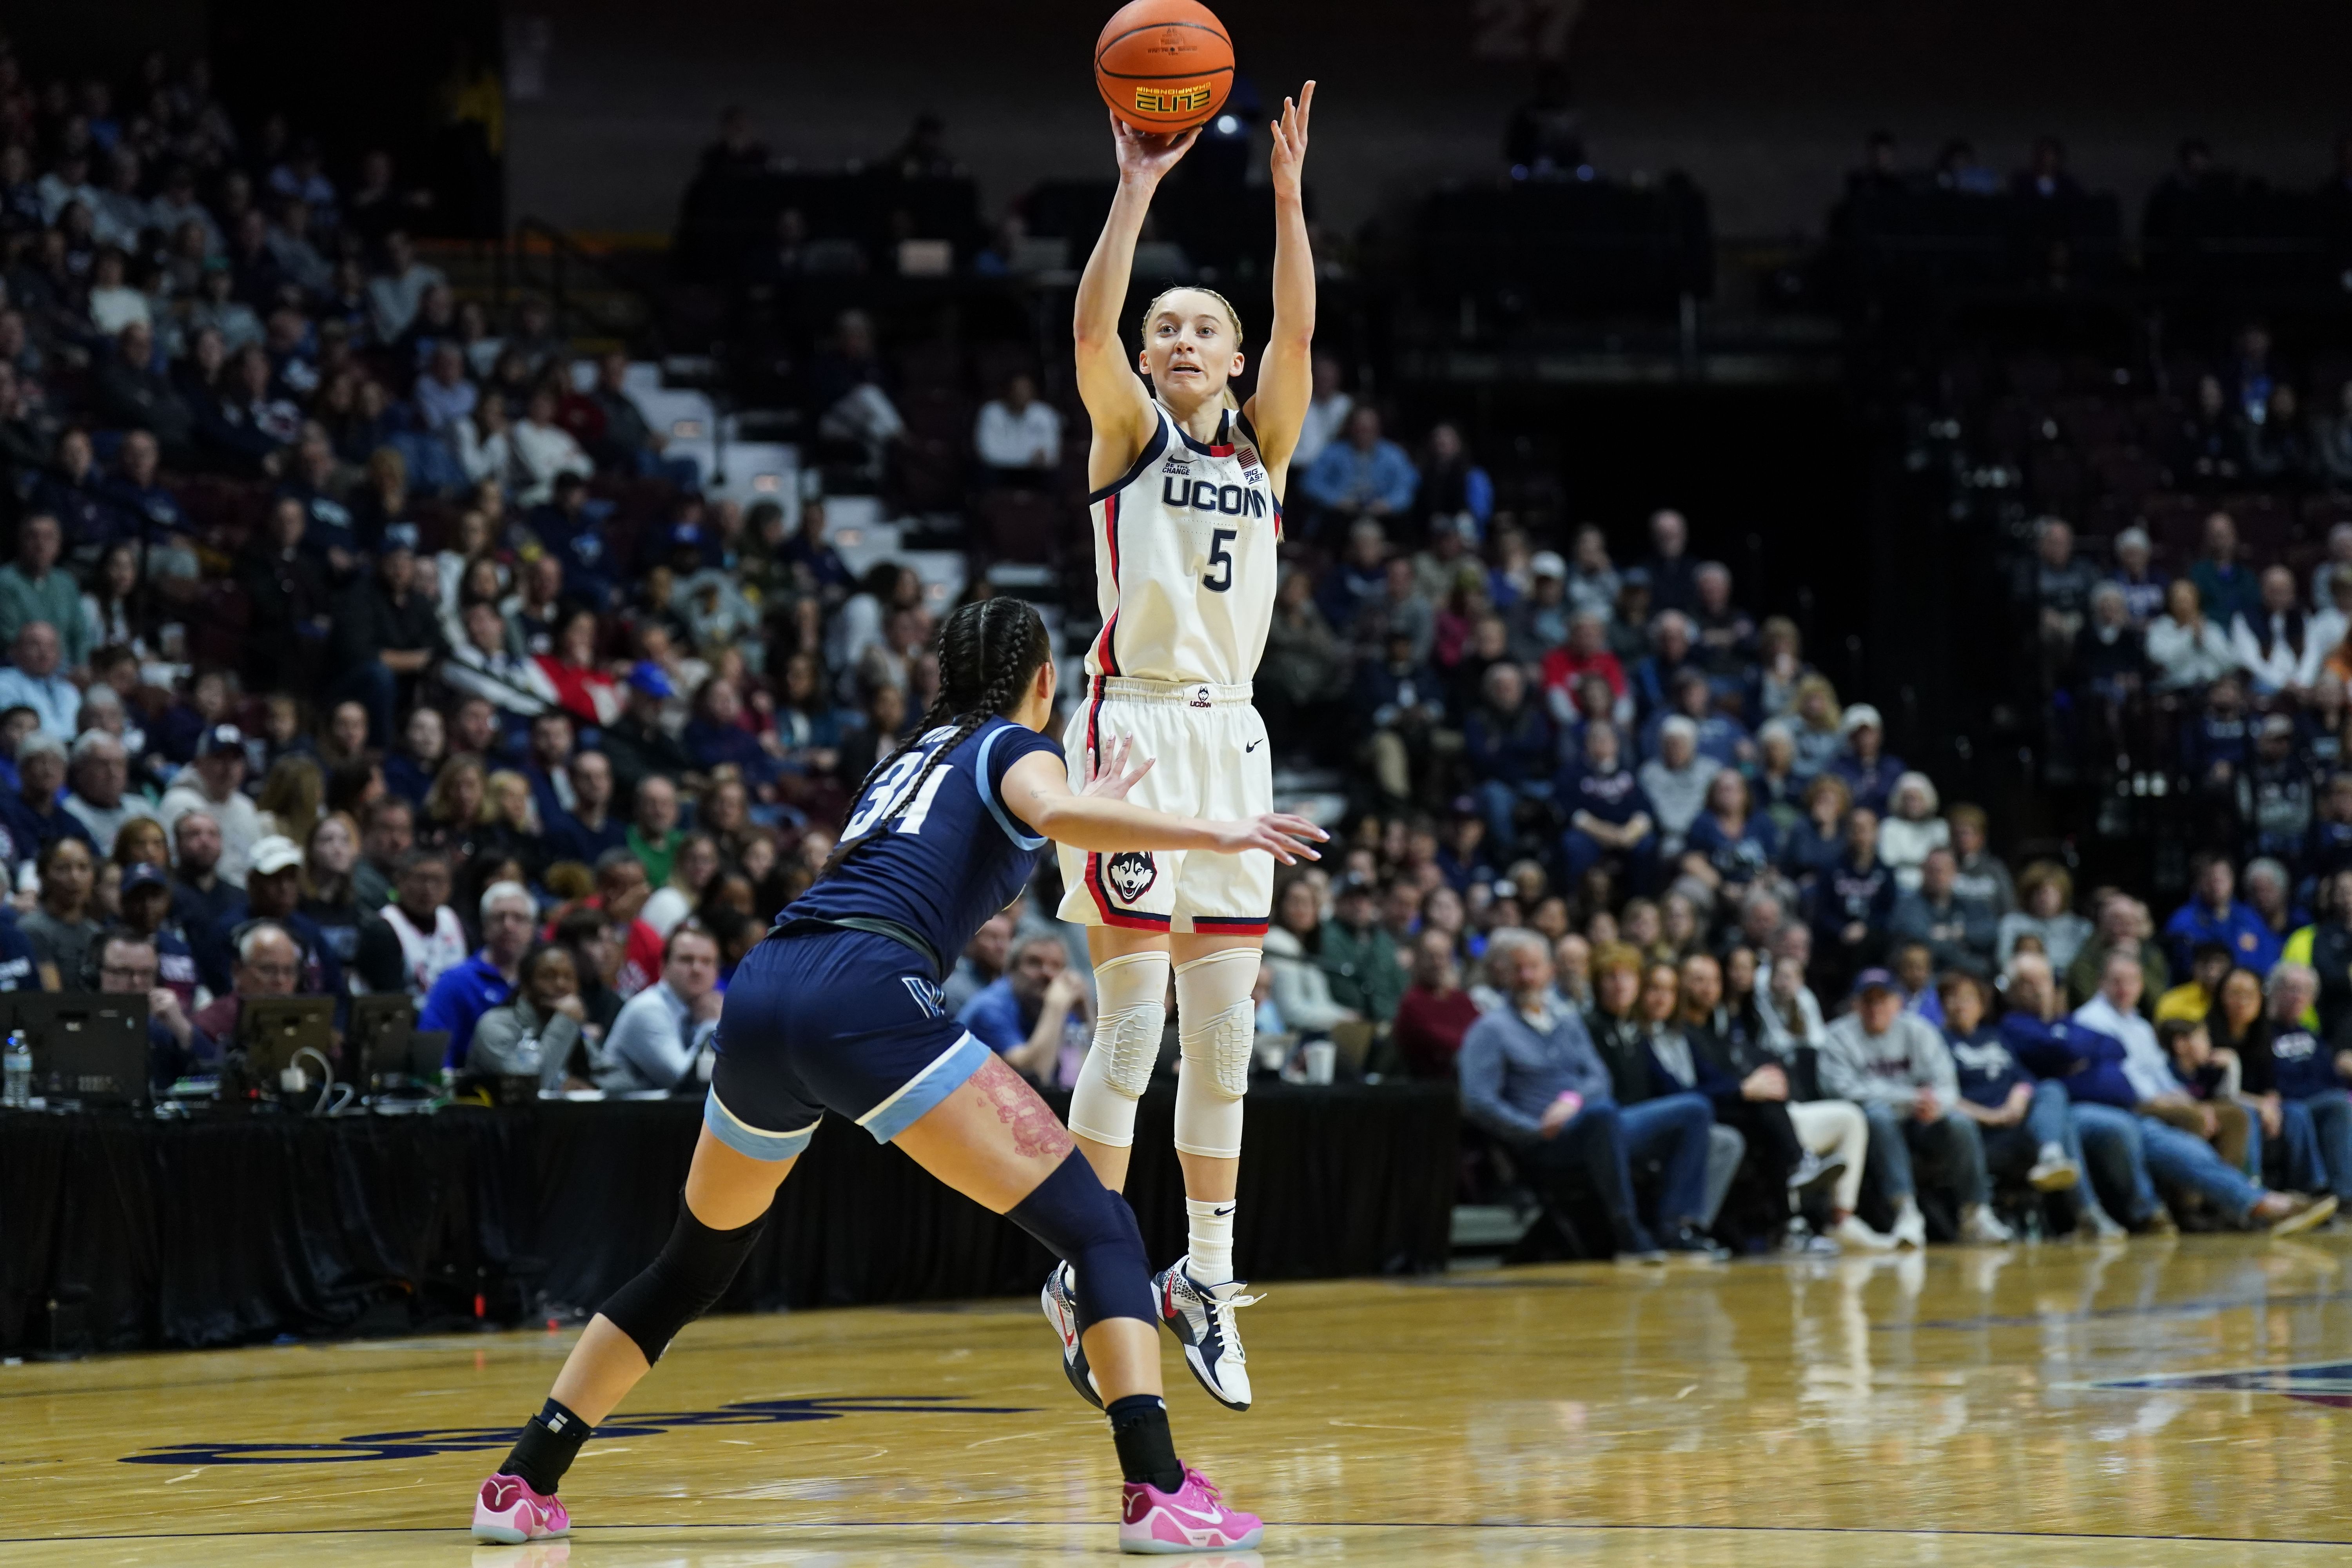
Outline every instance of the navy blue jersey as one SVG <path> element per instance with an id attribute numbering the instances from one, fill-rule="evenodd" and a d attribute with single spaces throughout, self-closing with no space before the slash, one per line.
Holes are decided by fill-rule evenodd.
<path id="1" fill-rule="evenodd" d="M 842 832 L 844 841 L 878 828 L 874 837 L 833 874 L 819 881 L 779 914 L 778 921 L 862 917 L 890 921 L 923 938 L 942 963 L 952 963 L 980 927 L 1024 889 L 1047 841 L 1013 815 L 1001 799 L 1002 782 L 1007 770 L 1024 757 L 1043 751 L 1060 762 L 1063 751 L 1055 738 L 993 717 L 944 758 L 917 795 L 908 796 L 930 757 L 955 731 L 938 728 L 867 784 Z"/>

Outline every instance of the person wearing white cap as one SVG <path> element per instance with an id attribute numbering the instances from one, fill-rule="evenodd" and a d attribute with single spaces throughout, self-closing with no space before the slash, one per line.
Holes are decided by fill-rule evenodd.
<path id="1" fill-rule="evenodd" d="M 229 917 L 228 941 L 234 948 L 255 922 L 268 921 L 284 930 L 299 950 L 299 970 L 295 989 L 299 994 L 341 997 L 346 994 L 342 967 L 317 921 L 299 911 L 304 858 L 302 848 L 289 837 L 271 833 L 253 844 L 247 878 L 245 907 Z"/>
<path id="2" fill-rule="evenodd" d="M 1900 760 L 1884 752 L 1884 723 L 1878 710 L 1868 703 L 1856 703 L 1845 708 L 1840 725 L 1844 744 L 1830 769 L 1847 781 L 1854 806 L 1866 808 L 1884 816 L 1894 785 L 1906 771 Z"/>
<path id="3" fill-rule="evenodd" d="M 1530 557 L 1530 591 L 1506 611 L 1512 657 L 1526 664 L 1538 664 L 1549 650 L 1566 642 L 1570 616 L 1573 612 L 1566 595 L 1567 563 L 1557 552 L 1540 551 Z"/>

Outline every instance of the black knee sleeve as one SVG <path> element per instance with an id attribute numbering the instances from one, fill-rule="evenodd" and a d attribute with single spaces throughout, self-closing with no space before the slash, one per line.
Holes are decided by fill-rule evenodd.
<path id="1" fill-rule="evenodd" d="M 1153 1301 L 1149 1261 L 1132 1210 L 1122 1196 L 1105 1188 L 1083 1156 L 1072 1153 L 1007 1216 L 1059 1258 L 1070 1263 L 1075 1272 L 1080 1330 L 1109 1318 L 1132 1318 L 1155 1325 L 1160 1321 Z"/>
<path id="2" fill-rule="evenodd" d="M 636 1343 L 649 1364 L 657 1362 L 675 1334 L 709 1310 L 721 1297 L 761 1236 L 767 1215 L 732 1231 L 716 1231 L 695 1217 L 681 1197 L 676 1226 L 656 1259 L 604 1301 L 600 1312 Z"/>

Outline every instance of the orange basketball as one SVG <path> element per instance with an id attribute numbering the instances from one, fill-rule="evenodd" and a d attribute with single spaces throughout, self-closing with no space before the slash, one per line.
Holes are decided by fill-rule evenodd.
<path id="1" fill-rule="evenodd" d="M 1140 130 L 1174 133 L 1208 121 L 1223 105 L 1232 86 L 1234 48 L 1223 23 L 1198 0 L 1131 0 L 1111 17 L 1098 38 L 1094 59 L 1099 94 L 1120 120 Z"/>

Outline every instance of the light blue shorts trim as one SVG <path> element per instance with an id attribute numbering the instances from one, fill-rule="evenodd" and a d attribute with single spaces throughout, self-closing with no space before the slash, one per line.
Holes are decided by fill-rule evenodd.
<path id="1" fill-rule="evenodd" d="M 878 1143 L 888 1143 L 968 1080 L 992 1055 L 989 1048 L 967 1033 L 889 1097 L 856 1120 Z"/>
<path id="2" fill-rule="evenodd" d="M 705 1123 L 718 1140 L 734 1151 L 754 1160 L 773 1163 L 795 1158 L 808 1147 L 817 1125 L 816 1121 L 795 1131 L 780 1133 L 756 1129 L 734 1115 L 719 1100 L 715 1086 L 706 1095 Z"/>

